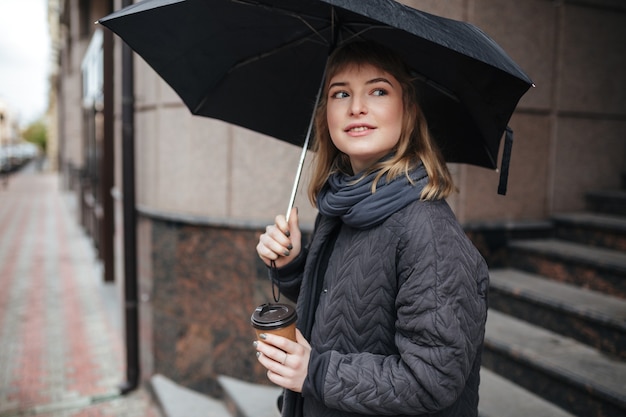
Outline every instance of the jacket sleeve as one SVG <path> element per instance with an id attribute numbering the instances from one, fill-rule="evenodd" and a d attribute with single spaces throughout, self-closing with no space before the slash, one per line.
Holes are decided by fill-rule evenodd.
<path id="1" fill-rule="evenodd" d="M 280 292 L 293 302 L 297 301 L 300 292 L 304 271 L 306 264 L 312 239 L 315 234 L 322 219 L 322 218 L 319 214 L 316 218 L 312 236 L 310 241 L 306 245 L 302 241 L 302 250 L 294 260 L 281 268 L 274 271 L 268 268 L 270 280 L 278 285 Z"/>
<path id="2" fill-rule="evenodd" d="M 342 354 L 336 351 L 312 352 L 308 377 L 303 393 L 317 398 L 329 407 L 367 415 L 415 415 L 437 412 L 454 404 L 463 391 L 483 342 L 487 309 L 488 269 L 483 259 L 464 233 L 451 212 L 437 209 L 437 204 L 424 204 L 418 216 L 400 236 L 397 251 L 396 269 L 398 288 L 395 304 L 397 314 L 395 334 L 396 353 L 388 355 L 365 353 Z"/>
<path id="3" fill-rule="evenodd" d="M 307 248 L 302 248 L 301 252 L 298 255 L 293 261 L 286 265 L 273 271 L 269 267 L 268 269 L 269 277 L 278 287 L 281 293 L 294 302 L 296 302 L 299 295 L 304 268 L 308 252 Z"/>

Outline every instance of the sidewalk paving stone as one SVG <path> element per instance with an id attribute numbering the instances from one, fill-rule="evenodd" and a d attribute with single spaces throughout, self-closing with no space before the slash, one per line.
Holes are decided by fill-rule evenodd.
<path id="1" fill-rule="evenodd" d="M 75 210 L 75 195 L 61 189 L 57 174 L 26 169 L 12 176 L 7 187 L 0 191 L 0 417 L 34 416 L 53 417 L 109 416 L 114 417 L 160 417 L 162 413 L 145 386 L 125 396 L 120 395 L 118 386 L 124 379 L 123 343 L 118 324 L 105 307 L 112 301 L 104 298 L 116 295 L 106 287 L 114 285 L 102 282 L 100 266 L 90 240 L 78 224 L 78 216 Z"/>

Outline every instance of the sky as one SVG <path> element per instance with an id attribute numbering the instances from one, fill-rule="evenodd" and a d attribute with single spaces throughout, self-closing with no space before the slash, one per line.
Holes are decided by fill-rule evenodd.
<path id="1" fill-rule="evenodd" d="M 8 106 L 13 117 L 17 118 L 20 126 L 24 127 L 44 115 L 47 107 L 48 95 L 48 73 L 50 66 L 50 44 L 47 19 L 47 0 L 0 0 L 0 100 Z"/>

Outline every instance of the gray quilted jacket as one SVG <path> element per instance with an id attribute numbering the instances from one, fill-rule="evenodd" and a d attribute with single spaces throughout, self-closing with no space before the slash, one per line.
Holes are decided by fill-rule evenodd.
<path id="1" fill-rule="evenodd" d="M 467 237 L 445 201 L 416 201 L 387 218 L 382 224 L 366 230 L 354 229 L 333 218 L 319 215 L 310 245 L 290 264 L 279 271 L 281 292 L 297 302 L 298 326 L 312 346 L 308 377 L 305 382 L 302 395 L 289 391 L 285 393 L 283 417 L 414 416 L 477 416 L 480 360 L 487 312 L 488 272 L 485 261 Z M 328 244 L 333 229 L 339 230 L 332 252 Z"/>

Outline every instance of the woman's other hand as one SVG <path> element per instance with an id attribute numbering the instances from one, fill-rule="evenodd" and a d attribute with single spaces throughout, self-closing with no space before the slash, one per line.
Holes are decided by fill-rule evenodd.
<path id="1" fill-rule="evenodd" d="M 289 221 L 288 223 L 284 215 L 278 215 L 275 219 L 275 224 L 267 226 L 265 232 L 260 236 L 258 244 L 256 248 L 259 256 L 268 267 L 273 260 L 278 268 L 290 263 L 301 251 L 301 233 L 298 222 L 298 211 L 295 207 L 291 212 Z"/>
<path id="2" fill-rule="evenodd" d="M 268 379 L 272 382 L 277 385 L 295 392 L 301 392 L 305 380 L 308 372 L 308 366 L 310 355 L 311 347 L 299 330 L 296 330 L 297 343 L 286 338 L 268 333 L 264 334 L 261 341 L 255 341 L 254 345 L 257 351 L 258 360 L 267 370 Z"/>

